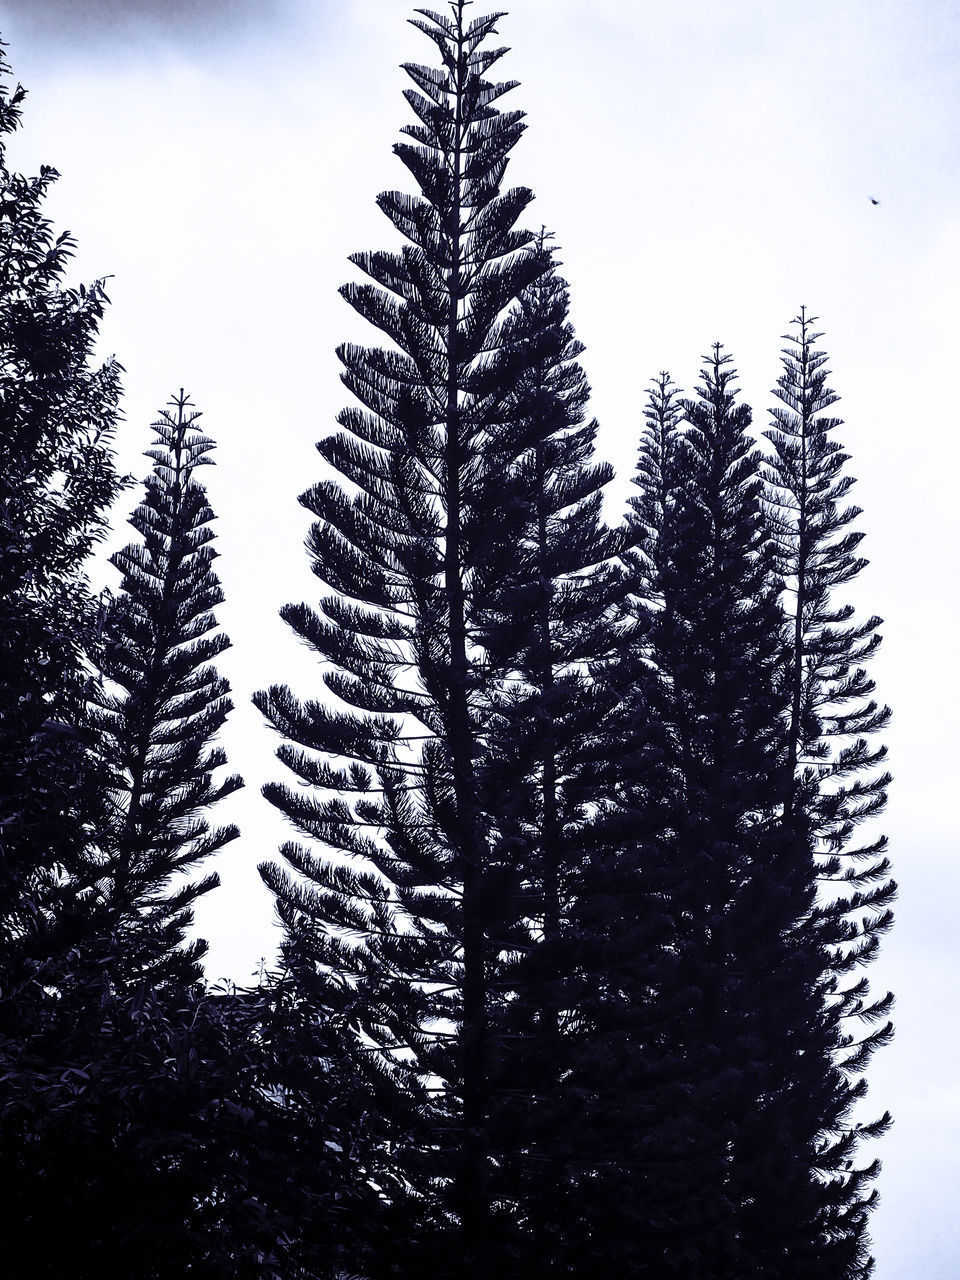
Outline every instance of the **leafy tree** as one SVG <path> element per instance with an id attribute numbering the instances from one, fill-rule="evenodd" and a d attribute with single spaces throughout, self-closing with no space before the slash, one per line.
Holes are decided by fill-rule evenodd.
<path id="1" fill-rule="evenodd" d="M 879 1167 L 877 1161 L 855 1168 L 854 1155 L 861 1139 L 880 1135 L 890 1123 L 888 1114 L 868 1124 L 853 1113 L 867 1086 L 862 1074 L 874 1051 L 893 1035 L 887 1016 L 893 997 L 871 998 L 866 978 L 853 980 L 857 970 L 871 961 L 892 920 L 890 904 L 895 894 L 884 836 L 856 844 L 856 828 L 884 808 L 889 775 L 880 769 L 886 750 L 868 742 L 887 722 L 890 712 L 877 704 L 865 664 L 879 644 L 878 618 L 855 621 L 853 605 L 838 601 L 837 594 L 867 563 L 856 553 L 863 535 L 851 527 L 861 511 L 844 503 L 854 479 L 844 472 L 848 458 L 834 436 L 841 421 L 828 413 L 838 397 L 827 385 L 826 354 L 817 348 L 816 320 L 802 309 L 783 354 L 783 370 L 774 393 L 779 401 L 767 436 L 773 453 L 765 469 L 786 617 L 782 676 L 788 707 L 782 799 L 784 824 L 802 844 L 820 889 L 802 925 L 821 962 L 817 980 L 825 1042 L 819 1061 L 820 1090 L 807 1092 L 818 1100 L 804 1148 L 817 1196 L 814 1264 L 818 1274 L 854 1279 L 871 1273 L 866 1219 L 877 1194 L 868 1188 Z M 804 1254 L 793 1257 L 794 1274 L 803 1274 Z"/>
<path id="2" fill-rule="evenodd" d="M 38 1255 L 30 1250 L 31 1224 L 48 1201 L 58 1150 L 48 1124 L 82 1087 L 87 1061 L 75 1062 L 64 1048 L 80 1015 L 76 1001 L 67 1008 L 65 993 L 85 986 L 89 974 L 78 980 L 78 943 L 88 931 L 83 900 L 95 889 L 87 849 L 102 817 L 100 775 L 90 748 L 85 702 L 89 662 L 98 647 L 98 607 L 84 575 L 84 563 L 106 527 L 106 513 L 119 488 L 110 447 L 118 410 L 120 366 L 114 360 L 96 368 L 91 358 L 106 300 L 102 285 L 70 289 L 63 283 L 75 243 L 67 232 L 57 236 L 43 213 L 43 200 L 58 174 L 46 165 L 35 178 L 10 172 L 2 143 L 19 125 L 25 91 L 6 85 L 9 68 L 2 58 L 0 103 L 0 660 L 5 675 L 0 693 L 0 1126 L 0 1193 L 9 1216 L 8 1249 L 12 1259 L 24 1243 L 36 1268 Z"/>
<path id="3" fill-rule="evenodd" d="M 0 712 L 0 1028 L 25 1026 L 28 1000 L 44 1004 L 42 967 L 51 978 L 51 925 L 89 885 L 84 864 L 84 847 L 97 817 L 89 754 L 82 730 L 86 656 L 96 648 L 98 610 L 83 573 L 84 561 L 105 530 L 106 513 L 119 488 L 110 447 L 117 416 L 120 366 L 113 360 L 97 368 L 91 359 L 106 299 L 102 284 L 70 290 L 63 281 L 75 243 L 66 231 L 57 236 L 42 212 L 43 201 L 58 173 L 45 165 L 32 179 L 8 170 L 3 142 L 18 127 L 25 90 L 0 87 L 0 661 L 4 671 Z M 10 72 L 0 56 L 0 79 Z"/>

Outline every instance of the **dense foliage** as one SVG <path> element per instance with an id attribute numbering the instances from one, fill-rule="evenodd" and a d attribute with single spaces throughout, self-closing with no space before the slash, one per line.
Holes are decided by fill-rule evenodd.
<path id="1" fill-rule="evenodd" d="M 865 665 L 879 643 L 877 618 L 858 619 L 842 593 L 864 565 L 819 333 L 804 310 L 787 340 L 770 429 L 759 439 L 724 348 L 712 347 L 690 397 L 661 372 L 645 400 L 633 494 L 625 518 L 610 520 L 610 467 L 599 461 L 567 286 L 550 236 L 521 225 L 533 193 L 504 185 L 509 157 L 525 126 L 491 72 L 506 50 L 491 44 L 500 14 L 470 18 L 465 0 L 417 12 L 411 22 L 435 47 L 439 65 L 407 64 L 412 123 L 395 149 L 418 189 L 378 197 L 402 247 L 352 258 L 366 280 L 341 290 L 380 343 L 339 349 L 350 405 L 320 445 L 321 477 L 302 495 L 319 598 L 283 609 L 293 633 L 317 654 L 325 694 L 311 699 L 280 683 L 256 695 L 293 783 L 269 782 L 264 793 L 300 834 L 261 866 L 284 930 L 279 967 L 249 991 L 205 986 L 192 906 L 219 878 L 195 872 L 239 835 L 209 812 L 241 785 L 215 741 L 229 714 L 211 509 L 200 477 L 214 446 L 182 390 L 153 425 L 152 471 L 131 520 L 137 539 L 111 556 L 120 587 L 95 598 L 84 575 L 118 489 L 112 456 L 120 368 L 91 359 L 104 292 L 62 283 L 73 243 L 41 216 L 53 169 L 29 180 L 0 167 L 0 785 L 0 1184 L 10 1276 L 247 1277 L 258 1280 L 633 1276 L 659 1280 L 864 1280 L 871 1270 L 867 1229 L 877 1165 L 857 1155 L 890 1121 L 863 1119 L 864 1067 L 889 1035 L 890 996 L 874 998 L 860 970 L 875 956 L 895 892 L 882 838 L 856 833 L 883 808 L 888 776 L 872 736 L 887 723 Z M 24 90 L 0 92 L 0 140 L 17 126 Z"/>
<path id="2" fill-rule="evenodd" d="M 84 577 L 84 563 L 106 527 L 108 509 L 119 488 L 110 445 L 118 414 L 119 368 L 115 361 L 96 366 L 91 357 L 106 298 L 101 283 L 71 290 L 63 283 L 74 243 L 67 232 L 57 236 L 43 214 L 43 200 L 58 174 L 45 166 L 37 177 L 24 177 L 6 168 L 6 136 L 18 128 L 24 89 L 0 90 L 0 640 L 3 681 L 0 687 L 0 841 L 0 963 L 3 967 L 0 1025 L 47 948 L 50 934 L 88 885 L 83 864 L 85 835 L 96 816 L 82 734 L 85 658 L 96 648 L 98 608 Z M 8 73 L 0 60 L 0 78 Z"/>
<path id="3" fill-rule="evenodd" d="M 234 825 L 211 831 L 203 812 L 243 784 L 235 775 L 215 784 L 212 773 L 227 762 L 223 750 L 209 747 L 231 708 L 227 684 L 211 663 L 230 645 L 212 610 L 224 599 L 213 566 L 212 512 L 197 468 L 209 463 L 213 442 L 194 427 L 199 416 L 182 390 L 152 426 L 158 436 L 148 453 L 155 467 L 131 523 L 141 538 L 110 557 L 122 576 L 121 590 L 106 610 L 92 716 L 109 805 L 105 827 L 98 835 L 103 910 L 109 916 L 113 947 L 128 983 L 199 978 L 200 942 L 182 949 L 194 901 L 219 883 L 215 872 L 197 885 L 175 880 L 240 834 Z"/>

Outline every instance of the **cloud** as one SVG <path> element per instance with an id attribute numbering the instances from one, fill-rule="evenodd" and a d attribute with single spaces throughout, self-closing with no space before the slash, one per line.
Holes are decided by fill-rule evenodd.
<path id="1" fill-rule="evenodd" d="M 173 46 L 223 44 L 275 25 L 291 6 L 291 0 L 81 0 L 0 0 L 0 29 L 4 36 L 23 37 L 55 49 L 76 51 L 79 46 L 127 46 L 147 38 Z"/>

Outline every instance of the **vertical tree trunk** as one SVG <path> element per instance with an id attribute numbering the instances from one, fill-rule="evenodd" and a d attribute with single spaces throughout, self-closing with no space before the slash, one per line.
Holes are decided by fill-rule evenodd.
<path id="1" fill-rule="evenodd" d="M 462 15 L 458 13 L 455 129 L 449 235 L 451 257 L 447 327 L 447 373 L 445 475 L 446 534 L 444 568 L 450 662 L 449 747 L 461 841 L 463 936 L 463 981 L 460 1050 L 463 1109 L 463 1136 L 458 1175 L 458 1198 L 464 1244 L 466 1274 L 480 1277 L 489 1211 L 486 1174 L 487 1064 L 487 1037 L 484 924 L 482 910 L 483 850 L 478 827 L 474 750 L 469 704 L 469 660 L 467 652 L 466 607 L 461 549 L 463 442 L 461 435 L 458 333 L 462 295 L 461 187 L 463 180 L 463 130 L 462 97 L 465 74 Z"/>

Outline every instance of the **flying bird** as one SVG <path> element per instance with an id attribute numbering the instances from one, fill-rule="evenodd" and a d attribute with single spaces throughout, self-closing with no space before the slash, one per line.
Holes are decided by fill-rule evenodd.
<path id="1" fill-rule="evenodd" d="M 876 199 L 872 197 L 870 197 L 870 201 L 872 205 L 877 206 L 878 206 L 880 202 Z"/>

